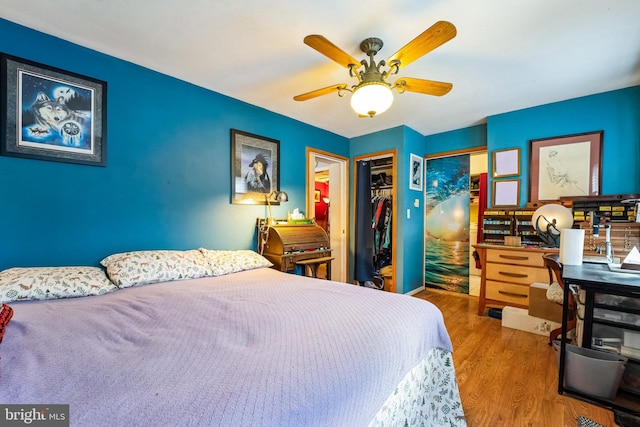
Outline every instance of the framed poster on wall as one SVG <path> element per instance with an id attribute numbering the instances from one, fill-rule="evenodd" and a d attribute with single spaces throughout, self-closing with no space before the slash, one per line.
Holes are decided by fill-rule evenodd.
<path id="1" fill-rule="evenodd" d="M 410 156 L 410 172 L 409 181 L 410 183 L 409 188 L 412 190 L 422 191 L 423 187 L 422 183 L 423 177 L 423 158 L 411 153 Z"/>
<path id="2" fill-rule="evenodd" d="M 279 191 L 280 166 L 279 161 L 279 141 L 274 139 L 264 137 L 233 129 L 231 129 L 231 203 L 236 204 L 249 204 L 266 205 L 269 194 L 273 191 Z M 280 204 L 275 201 L 270 204 Z"/>
<path id="3" fill-rule="evenodd" d="M 530 140 L 530 180 L 529 197 L 531 202 L 542 203 L 556 201 L 561 197 L 584 196 L 596 196 L 600 194 L 601 180 L 601 157 L 603 137 L 603 131 L 534 140 Z"/>
<path id="4" fill-rule="evenodd" d="M 0 154 L 15 157 L 99 166 L 106 166 L 106 82 L 92 78 L 12 56 L 1 54 L 0 58 L 1 64 L 1 93 L 3 97 L 2 136 L 0 147 Z"/>

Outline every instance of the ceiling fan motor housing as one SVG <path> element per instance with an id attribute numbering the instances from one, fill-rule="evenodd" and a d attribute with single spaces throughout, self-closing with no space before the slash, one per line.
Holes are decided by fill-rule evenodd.
<path id="1" fill-rule="evenodd" d="M 368 38 L 362 41 L 360 45 L 360 49 L 365 53 L 370 56 L 375 56 L 380 50 L 383 46 L 382 40 L 378 38 L 372 37 L 373 38 Z"/>
<path id="2" fill-rule="evenodd" d="M 361 50 L 369 55 L 369 64 L 365 59 L 360 62 L 364 67 L 364 71 L 359 71 L 358 76 L 359 83 L 353 86 L 354 90 L 368 83 L 374 83 L 386 85 L 385 81 L 387 76 L 387 71 L 381 71 L 380 68 L 386 65 L 385 61 L 383 60 L 376 64 L 374 57 L 378 51 L 382 48 L 383 44 L 382 40 L 378 38 L 372 37 L 373 38 L 368 38 L 362 41 L 360 45 Z"/>

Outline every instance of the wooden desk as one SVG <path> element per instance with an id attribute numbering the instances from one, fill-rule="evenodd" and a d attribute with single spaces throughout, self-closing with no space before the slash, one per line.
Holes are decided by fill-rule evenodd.
<path id="1" fill-rule="evenodd" d="M 607 264 L 586 262 L 579 266 L 563 265 L 564 299 L 562 321 L 562 336 L 566 335 L 568 313 L 567 306 L 569 286 L 579 286 L 585 293 L 584 319 L 582 341 L 576 344 L 590 349 L 594 323 L 605 325 L 611 327 L 634 331 L 640 331 L 640 327 L 632 324 L 612 321 L 607 319 L 594 317 L 594 310 L 599 309 L 635 314 L 640 313 L 638 309 L 629 309 L 620 304 L 605 304 L 596 302 L 596 295 L 613 295 L 635 299 L 640 298 L 640 274 L 611 272 Z M 560 345 L 560 355 L 558 389 L 559 394 L 566 394 L 597 405 L 636 415 L 640 414 L 640 395 L 619 389 L 617 397 L 612 401 L 602 399 L 572 390 L 566 389 L 564 383 L 566 342 L 563 340 Z M 630 357 L 627 365 L 631 364 L 640 365 L 640 360 L 635 360 Z"/>
<path id="2" fill-rule="evenodd" d="M 328 235 L 323 229 L 314 223 L 308 224 L 301 224 L 279 223 L 268 226 L 265 219 L 258 218 L 257 222 L 258 234 L 258 251 L 273 264 L 273 268 L 284 272 L 295 269 L 296 264 L 303 260 L 323 258 L 331 255 Z"/>

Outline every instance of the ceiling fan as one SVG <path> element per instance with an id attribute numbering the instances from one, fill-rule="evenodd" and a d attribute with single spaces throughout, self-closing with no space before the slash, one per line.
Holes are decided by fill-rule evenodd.
<path id="1" fill-rule="evenodd" d="M 341 97 L 347 92 L 352 92 L 351 103 L 352 108 L 362 117 L 373 117 L 386 111 L 393 101 L 392 89 L 396 89 L 400 93 L 407 91 L 437 96 L 442 96 L 449 92 L 453 85 L 449 83 L 405 77 L 399 77 L 392 84 L 386 81 L 389 77 L 397 74 L 400 69 L 440 46 L 455 37 L 457 32 L 454 25 L 446 21 L 438 21 L 386 60 L 382 60 L 376 64 L 374 57 L 383 46 L 383 42 L 378 38 L 366 38 L 360 45 L 360 49 L 369 56 L 369 62 L 365 59 L 359 61 L 336 46 L 323 36 L 319 35 L 310 35 L 304 38 L 304 43 L 341 65 L 349 69 L 349 76 L 357 78 L 358 83 L 350 87 L 344 83 L 337 84 L 295 96 L 294 101 L 305 101 L 320 96 L 335 92 Z M 363 65 L 364 70 L 355 71 Z M 382 67 L 388 67 L 385 71 Z"/>

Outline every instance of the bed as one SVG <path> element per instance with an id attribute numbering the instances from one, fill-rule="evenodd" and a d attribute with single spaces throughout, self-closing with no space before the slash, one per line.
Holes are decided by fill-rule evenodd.
<path id="1" fill-rule="evenodd" d="M 76 267 L 8 269 L 0 273 L 0 299 L 12 309 L 13 316 L 5 326 L 0 348 L 0 404 L 68 404 L 71 426 L 120 426 L 143 425 L 172 426 L 466 426 L 451 355 L 452 347 L 439 310 L 429 302 L 417 298 L 281 272 L 268 268 L 269 262 L 253 251 L 216 251 L 203 249 L 188 251 L 143 251 L 115 254 L 102 261 L 104 267 Z"/>

